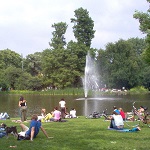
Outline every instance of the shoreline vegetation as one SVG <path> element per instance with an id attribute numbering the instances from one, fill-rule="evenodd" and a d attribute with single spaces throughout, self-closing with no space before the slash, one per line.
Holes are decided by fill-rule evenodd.
<path id="1" fill-rule="evenodd" d="M 48 95 L 84 95 L 84 89 L 82 88 L 68 88 L 66 89 L 54 89 L 38 91 L 21 90 L 14 90 L 4 91 L 0 91 L 0 94 L 31 94 Z M 150 94 L 150 91 L 149 90 L 144 88 L 145 87 L 137 87 L 133 88 L 129 90 L 112 89 L 95 90 L 95 91 L 90 90 L 88 93 L 89 96 L 93 95 L 93 94 L 98 96 L 109 95 L 125 95 L 132 94 L 130 95 L 137 94 Z"/>
<path id="2" fill-rule="evenodd" d="M 19 141 L 12 135 L 9 135 L 9 138 L 4 137 L 0 139 L 1 141 L 1 146 L 3 150 L 7 150 L 11 147 L 15 147 L 15 148 L 20 150 L 25 149 L 31 150 L 32 149 L 37 150 L 41 149 L 46 150 L 52 149 L 50 150 L 107 150 L 120 150 L 118 149 L 125 150 L 148 150 L 150 146 L 149 145 L 149 139 L 150 129 L 149 127 L 145 125 L 141 127 L 141 131 L 134 132 L 128 133 L 130 132 L 123 133 L 125 132 L 120 132 L 106 129 L 110 123 L 109 121 L 104 121 L 104 118 L 94 119 L 87 119 L 83 116 L 78 116 L 78 118 L 71 119 L 67 119 L 66 118 L 67 122 L 50 122 L 42 123 L 42 125 L 50 137 L 54 137 L 51 139 L 46 138 L 44 134 L 40 131 L 38 135 L 32 142 L 27 140 Z M 4 122 L 8 127 L 11 126 L 17 126 L 17 131 L 20 132 L 21 130 L 19 123 L 12 122 L 12 119 L 19 119 L 17 118 L 11 118 L 7 120 L 0 120 L 0 123 Z M 29 122 L 24 122 L 25 125 L 29 126 Z M 125 123 L 125 128 L 130 129 L 126 124 Z"/>

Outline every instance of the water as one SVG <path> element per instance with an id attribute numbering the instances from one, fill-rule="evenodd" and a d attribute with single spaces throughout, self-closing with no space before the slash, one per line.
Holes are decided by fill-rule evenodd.
<path id="1" fill-rule="evenodd" d="M 93 60 L 92 58 L 89 53 L 88 53 L 86 57 L 86 61 L 85 72 L 84 76 L 83 81 L 84 94 L 86 94 L 83 96 L 87 97 L 88 95 L 89 90 L 95 91 L 93 90 L 99 90 L 99 82 L 100 84 L 99 80 L 99 76 L 97 72 L 97 68 L 95 62 L 94 58 Z"/>
<path id="2" fill-rule="evenodd" d="M 51 112 L 55 106 L 59 107 L 59 102 L 61 98 L 64 98 L 66 102 L 67 109 L 68 113 L 71 109 L 71 108 L 75 108 L 77 112 L 77 116 L 86 116 L 96 111 L 101 113 L 106 107 L 107 109 L 107 113 L 111 113 L 114 105 L 118 107 L 122 107 L 123 108 L 125 112 L 133 110 L 132 109 L 132 104 L 135 100 L 135 105 L 138 109 L 141 105 L 149 107 L 148 109 L 150 112 L 150 101 L 149 99 L 150 95 L 148 94 L 142 95 L 123 95 L 105 96 L 97 97 L 91 98 L 93 97 L 84 98 L 83 99 L 84 95 L 77 95 L 73 96 L 69 95 L 61 96 L 57 95 L 51 96 L 53 95 L 45 95 L 25 94 L 27 95 L 23 95 L 27 101 L 28 109 L 28 114 L 29 118 L 32 114 L 37 113 L 35 114 L 40 114 L 40 110 L 43 108 L 46 108 L 47 112 Z M 1 102 L 0 108 L 0 112 L 7 112 L 9 113 L 11 118 L 14 117 L 19 117 L 19 112 L 18 103 L 20 95 L 0 95 L 0 104 Z"/>

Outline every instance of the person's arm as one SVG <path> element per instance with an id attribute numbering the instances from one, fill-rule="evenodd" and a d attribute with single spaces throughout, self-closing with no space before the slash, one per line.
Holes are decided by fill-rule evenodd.
<path id="1" fill-rule="evenodd" d="M 21 107 L 21 101 L 19 101 L 18 106 Z"/>
<path id="2" fill-rule="evenodd" d="M 42 126 L 40 127 L 42 131 L 47 138 L 49 138 L 48 134 L 47 133 L 43 127 Z"/>
<path id="3" fill-rule="evenodd" d="M 27 100 L 23 100 L 23 103 L 27 103 Z"/>
<path id="4" fill-rule="evenodd" d="M 32 127 L 31 130 L 30 140 L 33 141 L 34 134 L 35 130 L 35 127 Z"/>

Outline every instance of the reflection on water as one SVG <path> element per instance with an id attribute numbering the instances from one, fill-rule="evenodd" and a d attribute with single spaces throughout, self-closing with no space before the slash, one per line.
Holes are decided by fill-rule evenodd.
<path id="1" fill-rule="evenodd" d="M 138 109 L 141 105 L 149 107 L 149 111 L 150 109 L 150 101 L 149 97 L 150 95 L 146 94 L 148 95 L 133 95 L 135 96 L 127 95 L 105 96 L 94 98 L 90 97 L 85 99 L 84 96 L 70 96 L 72 95 L 66 96 L 68 95 L 63 96 L 39 95 L 23 95 L 27 101 L 28 109 L 28 116 L 31 116 L 32 113 L 40 114 L 41 107 L 42 108 L 46 108 L 47 112 L 51 112 L 52 111 L 54 107 L 59 106 L 58 104 L 61 98 L 65 98 L 67 105 L 67 109 L 68 113 L 71 109 L 71 108 L 75 108 L 77 111 L 77 115 L 79 116 L 83 115 L 86 116 L 96 111 L 100 113 L 105 109 L 107 109 L 109 114 L 110 113 L 111 113 L 114 105 L 118 107 L 122 107 L 125 111 L 131 111 L 132 109 L 132 104 L 135 100 L 135 105 Z M 0 95 L 0 104 L 1 102 L 0 108 L 0 112 L 7 112 L 10 116 L 11 117 L 19 117 L 18 101 L 20 96 L 21 95 Z"/>
<path id="2" fill-rule="evenodd" d="M 121 98 L 112 98 L 108 97 L 104 98 L 105 97 L 101 98 L 78 98 L 75 100 L 114 100 L 123 99 Z"/>

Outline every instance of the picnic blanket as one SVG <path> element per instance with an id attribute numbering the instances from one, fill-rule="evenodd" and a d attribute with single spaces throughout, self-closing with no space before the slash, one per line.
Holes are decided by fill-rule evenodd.
<path id="1" fill-rule="evenodd" d="M 135 128 L 129 129 L 124 129 L 126 128 L 122 129 L 118 129 L 112 128 L 108 128 L 108 130 L 113 130 L 121 132 L 135 132 L 140 131 L 136 126 Z"/>

